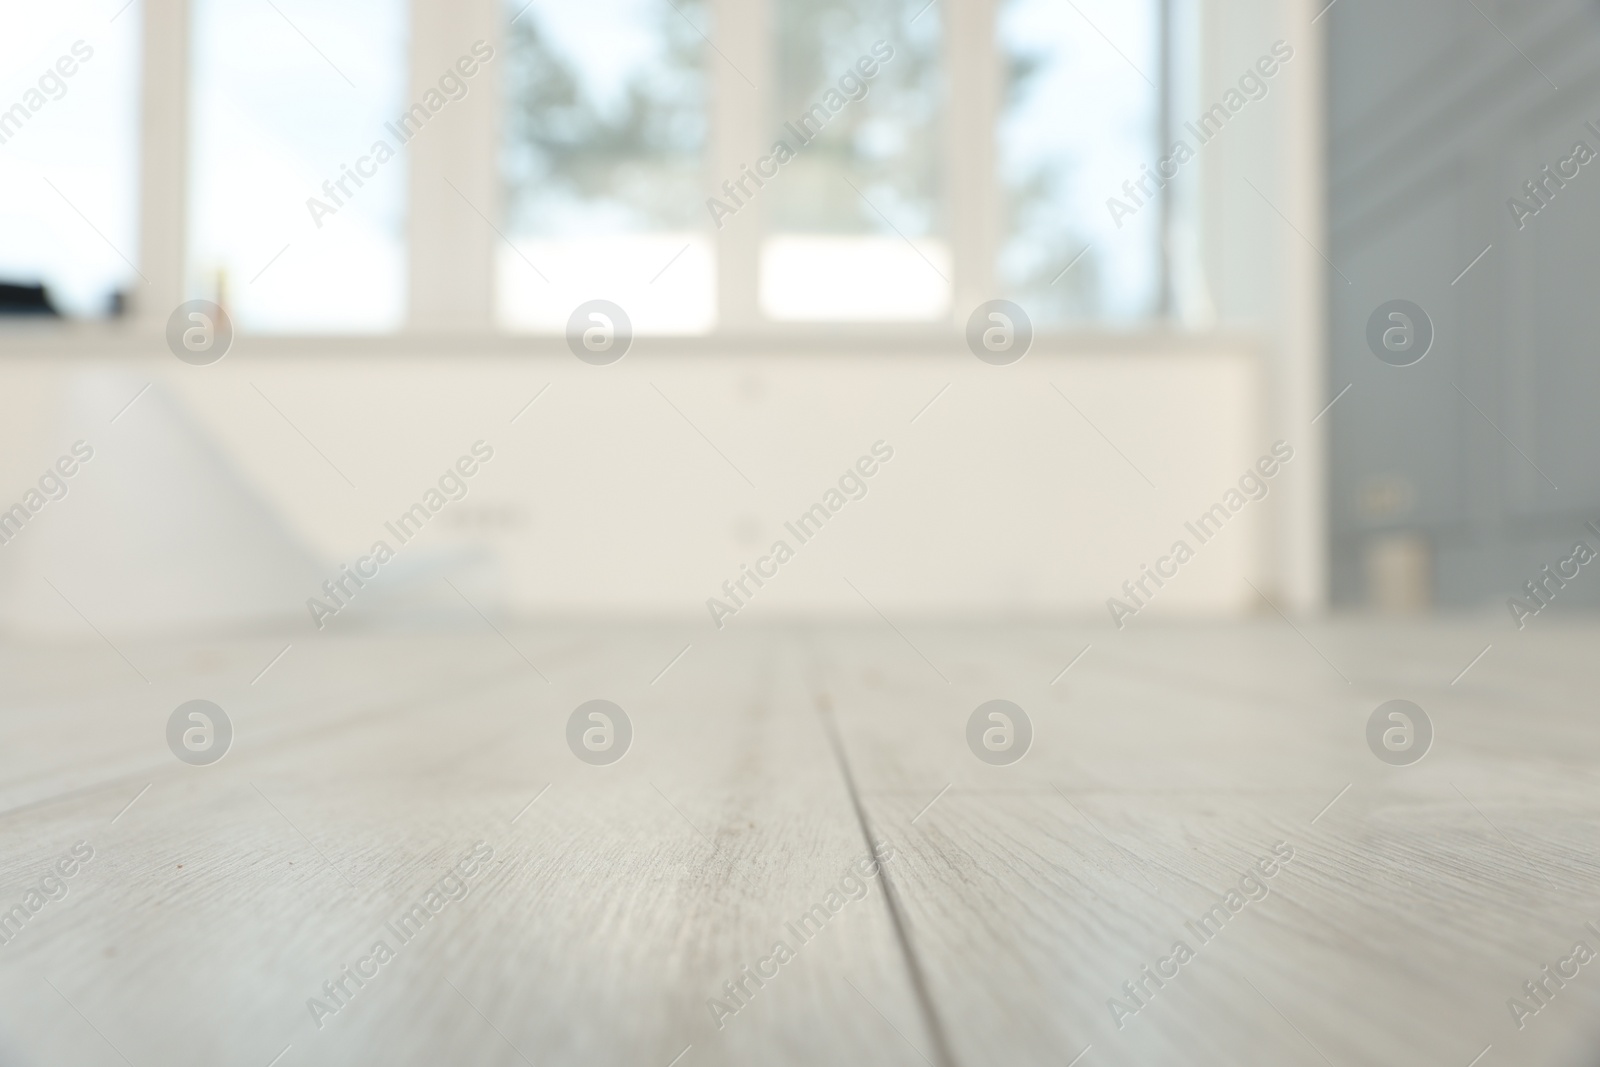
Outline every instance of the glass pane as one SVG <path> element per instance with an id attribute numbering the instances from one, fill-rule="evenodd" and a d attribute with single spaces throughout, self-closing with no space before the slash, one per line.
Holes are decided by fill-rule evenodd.
<path id="1" fill-rule="evenodd" d="M 1137 183 L 1158 159 L 1159 10 L 1157 0 L 1004 0 L 997 31 L 1007 71 L 1006 92 L 997 136 L 1001 182 L 1005 197 L 1005 228 L 997 269 L 1003 292 L 1025 306 L 1039 325 L 1059 325 L 1089 321 L 1136 321 L 1152 314 L 1158 301 L 1161 268 L 1159 206 L 1136 187 L 1130 196 L 1123 183 Z M 1132 210 L 1130 215 L 1107 206 L 1113 196 Z"/>
<path id="2" fill-rule="evenodd" d="M 794 155 L 777 152 L 777 172 L 759 194 L 768 199 L 770 238 L 761 252 L 761 301 L 766 315 L 782 320 L 925 320 L 945 317 L 949 308 L 949 255 L 942 216 L 940 115 L 943 96 L 942 42 L 938 6 L 925 0 L 776 0 L 777 82 L 772 123 L 775 139 Z"/>
<path id="3" fill-rule="evenodd" d="M 139 288 L 137 224 L 138 75 L 141 5 L 64 0 L 60 2 L 7 5 L 4 34 L 0 34 L 0 189 L 0 283 L 26 290 L 7 289 L 0 312 L 43 303 L 72 316 L 101 316 L 112 310 L 117 293 Z M 45 294 L 30 291 L 43 284 Z"/>
<path id="4" fill-rule="evenodd" d="M 701 332 L 715 322 L 715 263 L 702 192 L 708 109 L 701 32 L 710 33 L 708 5 L 700 0 L 587 0 L 580 4 L 557 0 L 510 0 L 507 10 L 503 171 L 506 191 L 506 231 L 511 247 L 501 246 L 497 271 L 499 318 L 510 329 L 561 330 L 575 306 L 596 297 L 614 301 L 626 309 L 637 332 Z"/>
<path id="5" fill-rule="evenodd" d="M 261 331 L 376 331 L 396 328 L 404 318 L 406 166 L 397 136 L 386 127 L 405 111 L 408 80 L 408 5 L 402 0 L 346 0 L 334 6 L 309 0 L 193 0 L 189 294 L 223 302 L 243 328 Z"/>

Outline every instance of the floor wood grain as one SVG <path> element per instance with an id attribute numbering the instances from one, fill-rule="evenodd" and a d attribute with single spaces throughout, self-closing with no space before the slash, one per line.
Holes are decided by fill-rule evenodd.
<path id="1" fill-rule="evenodd" d="M 1600 627 L 1557 624 L 1505 641 L 1458 678 L 1493 635 L 1481 620 L 1445 623 L 1145 627 L 1116 634 L 1064 627 L 843 626 L 703 632 L 591 623 L 478 631 L 0 649 L 7 690 L 0 725 L 0 914 L 23 903 L 25 919 L 0 948 L 0 1063 L 33 1064 L 440 1064 L 1039 1064 L 1470 1064 L 1589 1063 L 1600 1040 L 1600 964 L 1583 967 L 1517 1028 L 1506 1003 L 1583 941 L 1600 951 L 1600 783 L 1593 658 Z M 208 768 L 181 764 L 165 746 L 166 717 L 197 696 L 225 707 L 237 733 L 227 757 Z M 1431 752 L 1412 767 L 1380 763 L 1363 736 L 1373 707 L 1399 696 L 1425 707 L 1437 732 Z M 635 732 L 627 756 L 605 767 L 579 761 L 565 740 L 572 709 L 597 697 L 623 706 Z M 997 697 L 1026 710 L 1034 738 L 1019 762 L 990 766 L 967 747 L 968 716 Z M 94 849 L 57 899 L 28 912 L 28 893 L 78 841 Z M 383 940 L 393 956 L 336 998 L 323 990 Z M 894 850 L 877 877 L 850 875 L 875 842 Z M 1181 940 L 1193 954 L 1159 984 L 1147 975 Z M 414 937 L 389 926 L 438 888 Z M 743 976 L 782 941 L 787 954 L 762 983 Z M 1220 899 L 1228 916 L 1203 938 L 1193 925 Z M 446 876 L 476 849 L 484 859 L 458 881 Z"/>

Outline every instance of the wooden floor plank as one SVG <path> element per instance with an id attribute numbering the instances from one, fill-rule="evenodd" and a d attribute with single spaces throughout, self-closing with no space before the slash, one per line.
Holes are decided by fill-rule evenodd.
<path id="1" fill-rule="evenodd" d="M 1048 680 L 1092 635 L 992 628 L 831 631 L 816 639 L 822 696 L 834 707 L 872 823 L 908 833 L 907 860 L 890 874 L 959 1062 L 1063 1063 L 1092 1045 L 1084 1063 L 1467 1063 L 1488 1044 L 1510 1052 L 1507 1062 L 1569 1064 L 1594 1043 L 1600 980 L 1577 982 L 1519 1031 L 1505 1004 L 1543 964 L 1566 954 L 1600 913 L 1600 792 L 1595 789 L 1600 746 L 1594 722 L 1570 698 L 1585 675 L 1572 669 L 1595 631 L 1564 631 L 1509 649 L 1469 686 L 1450 687 L 1452 654 L 1472 645 L 1471 627 L 1412 626 L 1390 633 L 1329 626 L 1298 635 L 1282 627 L 1180 628 L 1129 635 L 1085 658 L 1054 688 Z M 1406 695 L 1428 706 L 1440 731 L 1433 752 L 1413 767 L 1387 767 L 1366 749 L 1362 728 L 1377 702 Z M 1036 733 L 1031 752 L 1011 767 L 986 766 L 967 749 L 963 727 L 979 702 L 1010 698 L 1030 712 Z M 1281 840 L 1295 856 L 1206 943 L 1187 927 Z M 1146 978 L 1142 1006 L 1122 990 L 1180 940 L 1196 953 L 1163 987 Z M 1306 646 L 1307 637 L 1344 661 L 1348 685 Z M 1508 707 L 1505 683 L 1541 673 Z M 1110 1010 L 1114 995 L 1133 1013 Z"/>
<path id="2" fill-rule="evenodd" d="M 24 808 L 0 825 L 8 840 L 0 886 L 12 897 L 79 837 L 97 850 L 64 899 L 42 911 L 0 955 L 0 978 L 11 1036 L 36 1063 L 121 1061 L 93 1034 L 96 1027 L 134 1062 L 262 1064 L 291 1044 L 283 1063 L 634 1063 L 679 1064 L 844 1062 L 919 1063 L 929 1040 L 876 884 L 852 878 L 827 921 L 803 943 L 787 927 L 836 887 L 868 849 L 791 647 L 764 637 L 696 648 L 653 686 L 650 682 L 677 649 L 661 631 L 596 632 L 566 661 L 543 663 L 547 686 L 496 638 L 334 643 L 277 679 L 288 692 L 240 708 L 238 748 L 211 768 L 151 764 L 154 741 L 119 725 L 111 702 L 99 710 L 112 736 L 95 759 L 120 774 L 100 788 Z M 572 707 L 599 696 L 628 708 L 636 733 L 632 750 L 612 767 L 586 766 L 567 749 L 564 729 Z M 482 841 L 495 852 L 468 892 L 403 948 L 384 927 Z M 396 958 L 317 1029 L 306 1001 L 385 936 Z M 708 1005 L 744 965 L 756 965 L 782 939 L 795 954 L 718 1029 Z M 537 663 L 561 635 L 514 631 L 509 636 Z M 155 784 L 113 827 L 111 818 L 146 775 Z M 95 721 L 88 706 L 75 710 L 75 729 Z"/>

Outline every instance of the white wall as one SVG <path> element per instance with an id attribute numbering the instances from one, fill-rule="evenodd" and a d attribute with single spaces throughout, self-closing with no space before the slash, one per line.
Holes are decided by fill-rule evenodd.
<path id="1" fill-rule="evenodd" d="M 1342 384 L 1327 380 L 1327 285 L 1346 283 L 1328 268 L 1325 180 L 1324 52 L 1326 0 L 1201 0 L 1203 33 L 1197 99 L 1179 113 L 1180 120 L 1214 104 L 1276 41 L 1283 40 L 1295 53 L 1271 81 L 1267 97 L 1247 105 L 1202 152 L 1201 226 L 1206 281 L 1219 324 L 1262 337 L 1266 413 L 1273 434 L 1294 441 L 1306 460 L 1306 477 L 1273 503 L 1267 565 L 1286 605 L 1304 613 L 1321 610 L 1327 603 L 1326 419 L 1312 422 Z"/>

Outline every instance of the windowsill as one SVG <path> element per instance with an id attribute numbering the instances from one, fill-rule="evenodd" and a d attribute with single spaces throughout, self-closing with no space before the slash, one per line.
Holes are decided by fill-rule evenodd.
<path id="1" fill-rule="evenodd" d="M 952 326 L 909 326 L 901 324 L 797 325 L 783 324 L 745 332 L 634 337 L 628 356 L 791 356 L 968 355 L 963 333 Z M 287 334 L 237 334 L 229 356 L 295 357 L 316 354 L 346 356 L 572 357 L 561 335 L 432 330 L 376 334 L 291 335 Z M 114 355 L 142 356 L 165 352 L 165 338 L 158 328 L 122 322 L 0 320 L 0 357 L 27 355 L 97 356 Z M 1036 334 L 1030 355 L 1128 355 L 1214 352 L 1220 348 L 1254 350 L 1259 338 L 1238 329 L 1195 331 L 1149 326 L 1124 330 L 1094 329 Z"/>

